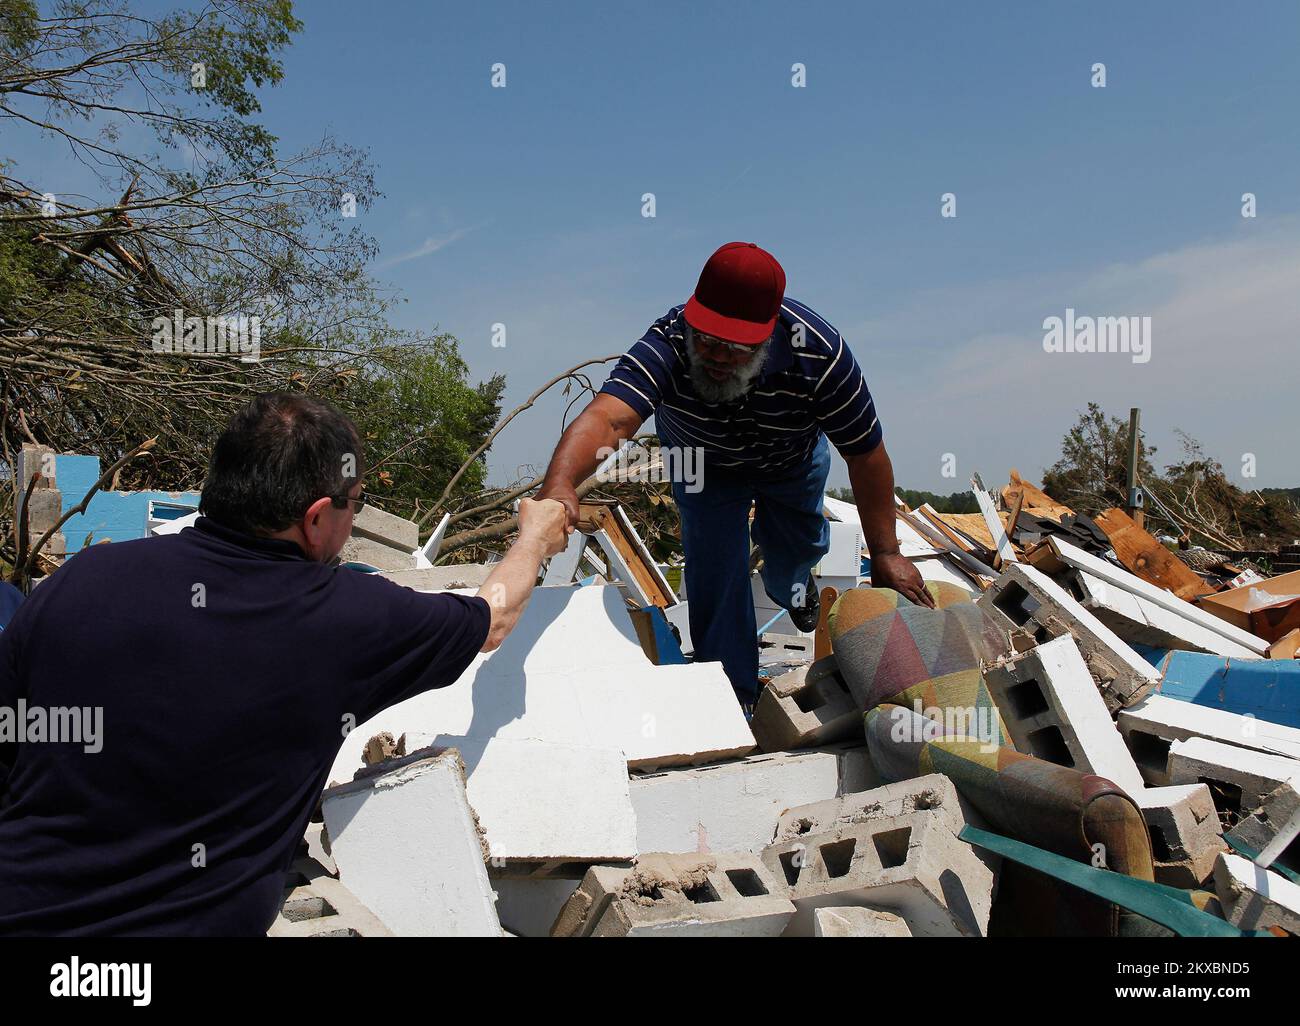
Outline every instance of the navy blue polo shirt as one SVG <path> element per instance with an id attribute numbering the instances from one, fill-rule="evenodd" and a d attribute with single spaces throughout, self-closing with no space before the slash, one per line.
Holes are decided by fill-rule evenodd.
<path id="1" fill-rule="evenodd" d="M 626 401 L 644 420 L 654 413 L 660 441 L 667 446 L 702 449 L 705 467 L 774 475 L 806 463 L 823 432 L 844 456 L 869 452 L 882 442 L 882 431 L 871 395 L 856 360 L 838 330 L 805 305 L 786 296 L 781 308 L 766 361 L 753 387 L 742 397 L 725 403 L 709 403 L 696 396 L 690 378 L 683 306 L 672 307 L 619 361 L 600 391 Z"/>
<path id="2" fill-rule="evenodd" d="M 0 934 L 147 935 L 244 935 L 265 933 L 278 909 L 284 878 L 347 729 L 416 693 L 454 683 L 482 647 L 490 626 L 490 607 L 482 598 L 416 593 L 379 577 L 309 561 L 291 541 L 250 538 L 201 517 L 193 527 L 171 536 L 95 546 L 80 553 L 35 589 L 0 636 L 0 707 L 54 709 L 103 710 L 96 752 L 87 743 L 0 739 Z"/>

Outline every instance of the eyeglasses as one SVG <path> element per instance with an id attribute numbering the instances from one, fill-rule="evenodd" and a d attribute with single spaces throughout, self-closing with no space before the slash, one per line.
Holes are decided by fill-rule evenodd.
<path id="1" fill-rule="evenodd" d="M 347 495 L 330 497 L 332 502 L 337 508 L 343 508 L 344 503 L 349 504 L 354 515 L 360 514 L 365 508 L 369 499 L 368 493 L 363 490 L 359 497 L 354 498 Z"/>
<path id="2" fill-rule="evenodd" d="M 729 352 L 752 356 L 756 350 L 756 346 L 733 343 L 696 331 L 692 334 L 694 339 L 706 348 L 723 350 Z"/>

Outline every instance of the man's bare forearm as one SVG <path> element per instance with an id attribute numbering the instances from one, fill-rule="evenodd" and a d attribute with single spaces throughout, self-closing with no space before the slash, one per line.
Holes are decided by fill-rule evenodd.
<path id="1" fill-rule="evenodd" d="M 478 597 L 485 599 L 491 608 L 491 619 L 488 635 L 480 651 L 489 652 L 497 648 L 516 625 L 526 606 L 536 585 L 541 565 L 546 558 L 562 550 L 567 542 L 566 513 L 560 503 L 526 499 L 519 503 L 519 537 L 490 574 L 478 592 Z"/>
<path id="2" fill-rule="evenodd" d="M 491 608 L 491 624 L 487 639 L 480 651 L 488 652 L 496 649 L 516 625 L 534 590 L 542 562 L 548 557 L 545 548 L 539 541 L 525 540 L 513 545 L 493 570 L 479 590 L 478 596 L 486 600 Z"/>
<path id="3" fill-rule="evenodd" d="M 873 558 L 898 552 L 894 491 L 895 484 L 891 461 L 883 443 L 868 453 L 847 458 L 850 482 L 868 550 Z"/>
<path id="4" fill-rule="evenodd" d="M 569 515 L 569 527 L 573 526 L 578 518 L 577 487 L 591 475 L 601 461 L 626 439 L 634 436 L 642 421 L 634 409 L 621 400 L 606 394 L 598 394 L 563 434 L 552 457 L 539 493 L 539 498 L 554 498 L 564 504 Z"/>
<path id="5" fill-rule="evenodd" d="M 545 497 L 558 488 L 574 489 L 591 475 L 604 457 L 622 441 L 614 427 L 604 416 L 588 407 L 569 427 L 562 436 L 550 461 L 539 495 Z"/>

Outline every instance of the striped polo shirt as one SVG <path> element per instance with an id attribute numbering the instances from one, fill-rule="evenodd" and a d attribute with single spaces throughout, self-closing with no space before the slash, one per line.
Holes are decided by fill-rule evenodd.
<path id="1" fill-rule="evenodd" d="M 855 358 L 837 330 L 808 307 L 788 297 L 783 302 L 764 369 L 746 394 L 731 402 L 709 403 L 697 397 L 691 384 L 682 304 L 667 311 L 619 361 L 600 391 L 625 401 L 645 420 L 653 413 L 662 445 L 701 448 L 706 466 L 774 474 L 795 467 L 808 460 L 823 431 L 844 457 L 869 452 L 883 440 L 873 400 Z"/>

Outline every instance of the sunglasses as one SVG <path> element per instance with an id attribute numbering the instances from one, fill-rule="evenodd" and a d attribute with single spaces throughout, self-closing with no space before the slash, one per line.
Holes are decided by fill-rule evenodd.
<path id="1" fill-rule="evenodd" d="M 370 497 L 363 489 L 359 497 L 354 498 L 347 495 L 330 497 L 332 502 L 337 508 L 343 508 L 344 503 L 350 506 L 354 515 L 360 514 L 365 508 Z"/>

